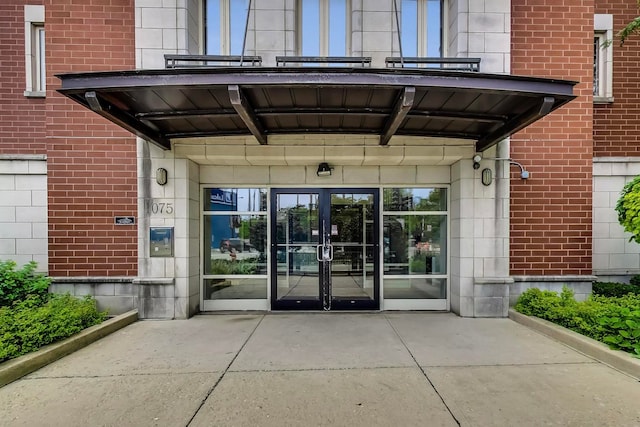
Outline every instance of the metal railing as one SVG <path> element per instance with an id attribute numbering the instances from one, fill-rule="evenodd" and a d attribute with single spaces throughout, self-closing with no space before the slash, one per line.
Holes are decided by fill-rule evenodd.
<path id="1" fill-rule="evenodd" d="M 276 56 L 276 62 L 277 66 L 282 66 L 282 67 L 293 64 L 343 64 L 358 65 L 364 67 L 370 67 L 372 58 L 370 57 L 355 57 L 327 56 Z"/>
<path id="2" fill-rule="evenodd" d="M 386 66 L 390 68 L 402 68 L 417 67 L 433 69 L 439 69 L 453 71 L 463 71 L 480 72 L 480 58 L 453 58 L 431 57 L 386 57 L 385 62 Z"/>
<path id="3" fill-rule="evenodd" d="M 262 66 L 262 56 L 256 56 L 224 55 L 190 55 L 168 54 L 164 55 L 165 61 L 165 68 L 186 68 L 205 67 L 228 66 Z"/>

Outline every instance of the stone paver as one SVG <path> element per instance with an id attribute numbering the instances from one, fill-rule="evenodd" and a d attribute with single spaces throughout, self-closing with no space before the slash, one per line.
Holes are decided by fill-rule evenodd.
<path id="1" fill-rule="evenodd" d="M 0 426 L 193 426 L 300 425 L 399 426 L 423 425 L 506 426 L 570 425 L 581 426 L 640 426 L 640 382 L 508 319 L 463 319 L 451 314 L 431 313 L 274 313 L 263 315 L 238 314 L 202 315 L 186 321 L 141 321 L 0 389 Z"/>

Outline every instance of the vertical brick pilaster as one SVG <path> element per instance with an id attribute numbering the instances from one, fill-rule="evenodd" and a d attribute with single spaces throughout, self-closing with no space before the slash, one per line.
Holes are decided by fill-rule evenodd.
<path id="1" fill-rule="evenodd" d="M 114 226 L 114 215 L 137 216 L 136 144 L 133 136 L 115 125 L 69 100 L 55 91 L 61 84 L 54 75 L 60 73 L 131 69 L 135 68 L 134 35 L 134 0 L 45 0 L 47 84 L 46 119 L 46 140 L 49 169 L 48 196 L 49 222 L 49 271 L 52 276 L 131 276 L 137 274 L 137 231 L 135 226 Z"/>
<path id="2" fill-rule="evenodd" d="M 551 275 L 566 274 L 587 275 L 592 273 L 592 199 L 593 115 L 592 93 L 593 77 L 593 26 L 594 0 L 573 0 L 562 2 L 551 0 L 513 0 L 511 21 L 512 35 L 512 74 L 561 78 L 580 82 L 574 90 L 578 98 L 542 120 L 513 136 L 511 140 L 511 158 L 520 162 L 532 173 L 528 180 L 520 180 L 518 171 L 512 170 L 511 205 L 510 272 L 514 275 Z"/>

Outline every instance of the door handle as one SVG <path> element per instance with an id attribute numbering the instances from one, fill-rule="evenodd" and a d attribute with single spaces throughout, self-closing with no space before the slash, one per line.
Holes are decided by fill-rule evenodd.
<path id="1" fill-rule="evenodd" d="M 328 261 L 333 261 L 333 245 L 327 244 L 329 245 L 318 245 L 316 248 L 316 255 L 317 261 L 321 262 Z"/>

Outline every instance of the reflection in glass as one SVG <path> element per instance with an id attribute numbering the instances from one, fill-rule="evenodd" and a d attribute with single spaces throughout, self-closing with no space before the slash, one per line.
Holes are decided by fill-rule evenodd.
<path id="1" fill-rule="evenodd" d="M 229 211 L 252 212 L 266 212 L 267 208 L 267 191 L 263 188 L 206 188 L 203 193 L 204 207 L 204 211 Z"/>
<path id="2" fill-rule="evenodd" d="M 276 196 L 276 235 L 272 237 L 276 242 L 277 300 L 291 299 L 296 300 L 319 300 L 319 266 L 316 251 L 319 240 L 319 216 L 318 205 L 319 195 L 315 193 L 286 194 L 282 193 Z"/>
<path id="3" fill-rule="evenodd" d="M 204 271 L 205 275 L 245 275 L 266 274 L 266 244 L 267 232 L 266 215 L 210 215 L 204 217 L 204 231 L 205 241 L 204 252 L 205 260 Z"/>
<path id="4" fill-rule="evenodd" d="M 385 188 L 383 194 L 384 211 L 447 211 L 447 196 L 445 188 Z"/>
<path id="5" fill-rule="evenodd" d="M 413 275 L 436 274 L 446 274 L 446 265 L 447 219 L 446 215 L 385 215 L 384 220 L 383 252 L 384 256 L 384 273 L 390 275 L 409 274 Z"/>
<path id="6" fill-rule="evenodd" d="M 267 278 L 221 278 L 219 279 L 204 279 L 204 299 L 209 299 L 213 300 L 220 299 L 263 299 L 267 298 Z"/>
<path id="7" fill-rule="evenodd" d="M 384 298 L 389 299 L 443 299 L 447 298 L 446 291 L 446 279 L 434 278 L 421 278 L 407 277 L 405 278 L 388 278 L 384 280 Z"/>
<path id="8" fill-rule="evenodd" d="M 336 193 L 331 195 L 331 240 L 333 247 L 333 261 L 331 265 L 332 289 L 332 295 L 334 299 L 363 300 L 370 300 L 375 298 L 374 291 L 374 196 L 370 193 L 359 194 L 355 193 Z"/>

